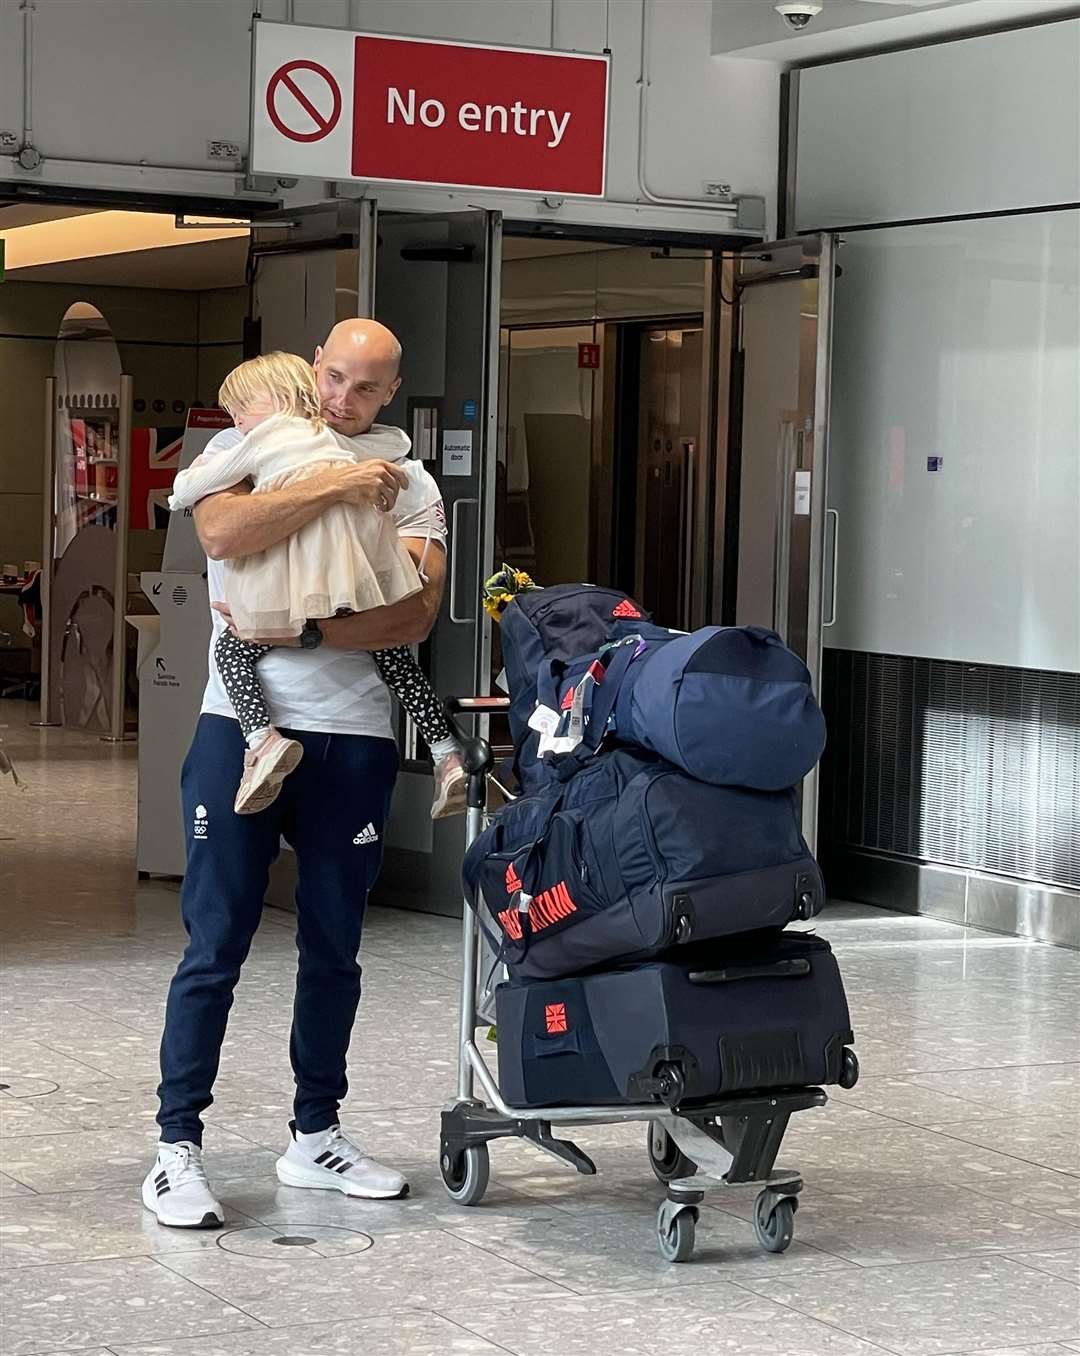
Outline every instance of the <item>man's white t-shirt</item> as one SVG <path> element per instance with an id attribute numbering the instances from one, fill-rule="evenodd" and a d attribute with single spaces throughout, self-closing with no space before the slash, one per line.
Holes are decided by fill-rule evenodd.
<path id="1" fill-rule="evenodd" d="M 275 727 L 311 732 L 393 738 L 391 698 L 368 651 L 345 651 L 324 645 L 316 649 L 276 648 L 259 660 L 257 671 Z M 446 549 L 446 520 L 438 485 L 418 461 L 409 458 L 410 440 L 402 430 L 397 448 L 387 448 L 388 429 L 381 428 L 376 455 L 395 462 L 407 473 L 409 485 L 400 492 L 391 514 L 401 537 L 430 539 L 431 550 Z M 201 712 L 234 718 L 235 714 L 217 670 L 213 649 L 226 623 L 215 610 L 210 644 L 209 677 Z M 213 602 L 225 601 L 224 563 L 207 559 L 208 598 Z M 236 429 L 226 429 L 212 439 L 202 455 L 209 457 L 235 446 L 241 436 Z M 373 455 L 356 440 L 358 459 Z"/>

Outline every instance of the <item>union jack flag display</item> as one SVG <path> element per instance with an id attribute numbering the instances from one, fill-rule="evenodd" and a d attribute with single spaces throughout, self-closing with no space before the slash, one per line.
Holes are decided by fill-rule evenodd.
<path id="1" fill-rule="evenodd" d="M 131 432 L 129 525 L 130 529 L 165 528 L 168 523 L 168 500 L 174 478 L 179 468 L 184 428 L 133 428 Z"/>

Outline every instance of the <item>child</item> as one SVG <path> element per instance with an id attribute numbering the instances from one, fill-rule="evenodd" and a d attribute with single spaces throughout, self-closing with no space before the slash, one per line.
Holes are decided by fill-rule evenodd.
<path id="1" fill-rule="evenodd" d="M 283 780 L 299 763 L 303 746 L 274 729 L 255 666 L 273 645 L 252 642 L 297 637 L 307 621 L 390 605 L 421 591 L 422 578 L 399 538 L 391 518 L 374 507 L 336 503 L 284 541 L 253 555 L 225 562 L 226 599 L 236 631 L 225 629 L 214 647 L 215 662 L 249 748 L 234 807 L 236 814 L 254 814 L 275 801 Z M 278 351 L 240 364 L 222 384 L 218 398 L 244 437 L 235 447 L 211 458 L 200 457 L 176 477 L 169 507 L 177 511 L 250 478 L 256 493 L 277 489 L 358 459 L 354 445 L 324 425 L 313 369 L 301 359 Z M 373 653 L 381 677 L 415 721 L 435 760 L 434 819 L 458 812 L 464 807 L 465 774 L 457 745 L 435 693 L 407 646 Z M 364 435 L 378 445 L 379 427 Z"/>

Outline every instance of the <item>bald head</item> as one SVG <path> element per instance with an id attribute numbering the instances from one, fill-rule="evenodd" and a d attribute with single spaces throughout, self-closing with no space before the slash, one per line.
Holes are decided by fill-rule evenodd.
<path id="1" fill-rule="evenodd" d="M 390 403 L 400 383 L 399 372 L 402 352 L 400 343 L 389 329 L 374 320 L 355 318 L 340 322 L 332 329 L 324 345 L 316 349 L 314 363 L 324 417 L 334 429 L 347 436 L 356 436 L 367 431 L 376 420 L 381 409 Z"/>

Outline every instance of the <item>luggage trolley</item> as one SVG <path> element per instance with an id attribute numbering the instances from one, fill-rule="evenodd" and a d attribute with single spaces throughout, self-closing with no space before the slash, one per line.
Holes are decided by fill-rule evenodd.
<path id="1" fill-rule="evenodd" d="M 570 1140 L 555 1137 L 552 1127 L 645 1122 L 649 1165 L 668 1192 L 658 1211 L 656 1230 L 660 1253 L 669 1262 L 686 1262 L 693 1253 L 700 1205 L 707 1190 L 726 1186 L 759 1185 L 752 1218 L 755 1239 L 767 1252 L 782 1253 L 791 1244 L 802 1179 L 797 1171 L 774 1167 L 791 1114 L 827 1102 L 823 1088 L 804 1087 L 737 1096 L 683 1106 L 683 1074 L 677 1064 L 660 1065 L 642 1087 L 650 1101 L 622 1106 L 517 1108 L 507 1104 L 476 1043 L 476 1029 L 488 1021 L 479 1011 L 485 978 L 479 958 L 483 949 L 491 956 L 471 905 L 465 901 L 462 929 L 463 964 L 457 1097 L 441 1112 L 440 1171 L 450 1197 L 461 1205 L 479 1205 L 490 1181 L 489 1143 L 508 1136 L 527 1140 L 586 1176 L 597 1173 L 592 1159 Z M 486 717 L 509 709 L 509 700 L 501 697 L 449 698 L 445 708 L 461 739 L 467 776 L 466 847 L 479 835 L 486 823 L 488 778 L 495 762 L 488 740 L 462 731 L 458 717 Z M 844 1049 L 840 1085 L 853 1086 L 859 1074 L 855 1052 Z"/>

